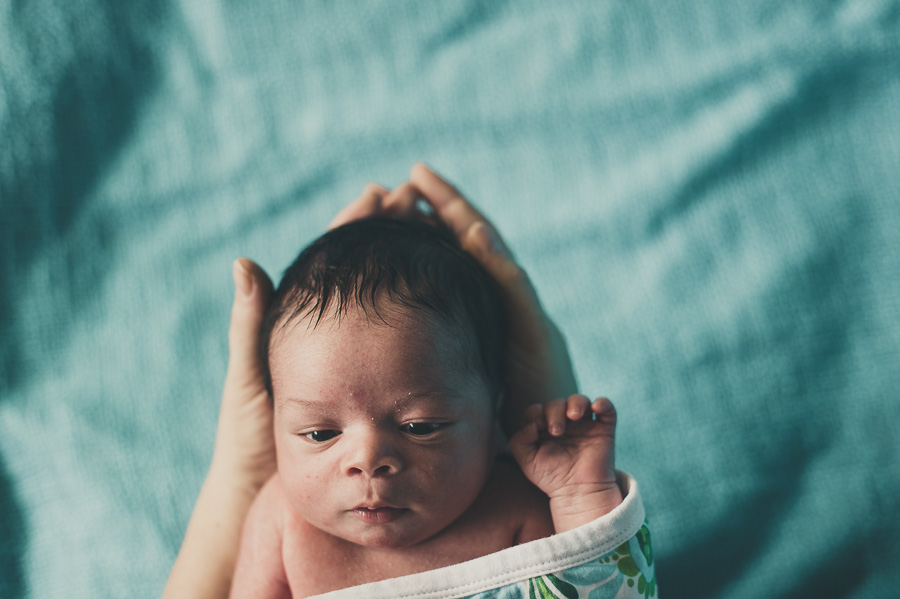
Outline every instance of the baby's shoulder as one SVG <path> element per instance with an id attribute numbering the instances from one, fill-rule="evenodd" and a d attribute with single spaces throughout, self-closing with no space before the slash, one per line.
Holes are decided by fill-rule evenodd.
<path id="1" fill-rule="evenodd" d="M 277 530 L 279 537 L 284 537 L 308 532 L 310 527 L 302 519 L 295 515 L 291 508 L 279 474 L 275 472 L 263 486 L 255 499 L 249 516 L 253 516 L 252 512 L 256 511 L 256 517 L 267 521 L 270 529 Z"/>
<path id="2" fill-rule="evenodd" d="M 274 516 L 280 513 L 279 507 L 283 504 L 283 493 L 280 480 L 277 473 L 274 473 L 258 492 L 251 505 L 247 518 L 248 522 L 257 525 L 262 522 L 271 522 Z"/>
<path id="3" fill-rule="evenodd" d="M 268 480 L 260 490 L 254 500 L 253 509 L 264 513 L 269 517 L 278 516 L 277 520 L 281 520 L 282 511 L 286 503 L 285 496 L 279 474 L 276 471 Z"/>
<path id="4" fill-rule="evenodd" d="M 527 479 L 513 458 L 502 454 L 497 459 L 492 473 L 483 492 L 484 506 L 493 518 L 506 520 L 506 525 L 514 528 L 514 543 L 518 544 L 553 534 L 552 519 L 547 496 Z"/>

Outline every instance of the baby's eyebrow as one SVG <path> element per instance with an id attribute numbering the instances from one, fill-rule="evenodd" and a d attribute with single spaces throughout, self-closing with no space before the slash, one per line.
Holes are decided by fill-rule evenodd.
<path id="1" fill-rule="evenodd" d="M 320 402 L 298 398 L 290 397 L 285 398 L 280 398 L 280 402 L 293 404 L 304 407 L 314 407 L 319 405 L 323 402 Z"/>
<path id="2" fill-rule="evenodd" d="M 399 398 L 395 401 L 395 406 L 398 410 L 403 408 L 412 403 L 425 403 L 443 405 L 451 402 L 453 394 L 446 391 L 426 391 L 422 392 L 410 392 L 406 395 Z"/>
<path id="3" fill-rule="evenodd" d="M 398 412 L 414 404 L 426 404 L 437 407 L 442 407 L 452 404 L 456 394 L 450 390 L 424 390 L 426 391 L 410 392 L 395 399 L 393 409 Z M 302 410 L 313 411 L 327 416 L 340 411 L 331 402 L 324 400 L 313 400 L 296 397 L 281 397 L 276 401 L 276 410 Z"/>
<path id="4" fill-rule="evenodd" d="M 329 412 L 333 411 L 333 407 L 327 401 L 317 401 L 294 397 L 286 397 L 284 398 L 279 398 L 276 404 L 276 410 L 281 411 L 286 409 L 297 410 L 297 409 L 321 412 Z"/>

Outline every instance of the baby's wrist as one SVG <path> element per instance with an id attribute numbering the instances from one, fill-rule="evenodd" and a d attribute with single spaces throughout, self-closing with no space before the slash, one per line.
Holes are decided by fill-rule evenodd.
<path id="1" fill-rule="evenodd" d="M 607 514 L 623 502 L 623 495 L 616 481 L 606 482 L 575 484 L 550 494 L 550 506 L 555 532 L 559 533 L 579 527 Z"/>

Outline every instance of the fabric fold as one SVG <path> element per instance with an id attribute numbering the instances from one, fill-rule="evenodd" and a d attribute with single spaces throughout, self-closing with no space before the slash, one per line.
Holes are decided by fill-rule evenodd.
<path id="1" fill-rule="evenodd" d="M 618 597 L 656 597 L 657 593 L 650 533 L 637 481 L 625 472 L 619 472 L 620 484 L 625 492 L 624 500 L 616 509 L 602 517 L 575 529 L 513 547 L 469 561 L 438 569 L 366 584 L 317 595 L 316 599 L 452 599 L 581 598 L 598 599 Z"/>

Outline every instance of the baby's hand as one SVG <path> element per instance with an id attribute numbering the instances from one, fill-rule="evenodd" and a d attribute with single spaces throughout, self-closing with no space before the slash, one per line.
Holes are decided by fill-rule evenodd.
<path id="1" fill-rule="evenodd" d="M 585 395 L 572 395 L 566 400 L 553 400 L 544 405 L 532 405 L 526 412 L 526 426 L 510 439 L 510 448 L 527 478 L 549 496 L 554 525 L 557 533 L 583 525 L 609 512 L 622 502 L 622 495 L 616 481 L 614 450 L 616 411 L 609 399 L 601 398 L 592 403 Z"/>

